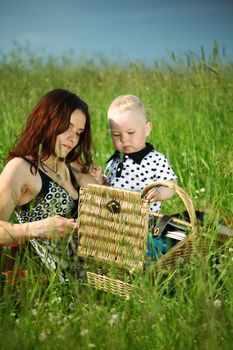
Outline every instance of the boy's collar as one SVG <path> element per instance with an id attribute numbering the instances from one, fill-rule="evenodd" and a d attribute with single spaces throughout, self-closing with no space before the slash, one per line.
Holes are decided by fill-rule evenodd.
<path id="1" fill-rule="evenodd" d="M 151 143 L 146 143 L 146 147 L 143 149 L 137 152 L 126 154 L 128 153 L 124 153 L 123 156 L 123 162 L 124 162 L 126 158 L 131 158 L 135 163 L 140 164 L 143 158 L 154 149 L 153 145 L 149 144 Z M 119 158 L 120 160 L 122 156 L 122 155 L 119 151 L 115 151 L 115 152 L 107 161 L 107 163 L 111 160 Z"/>

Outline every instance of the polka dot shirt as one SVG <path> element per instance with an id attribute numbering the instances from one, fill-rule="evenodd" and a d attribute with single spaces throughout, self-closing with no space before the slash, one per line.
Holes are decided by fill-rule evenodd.
<path id="1" fill-rule="evenodd" d="M 129 190 L 140 191 L 147 185 L 155 181 L 164 181 L 178 179 L 164 155 L 156 151 L 152 145 L 146 142 L 146 148 L 138 152 L 123 155 L 116 151 L 107 162 L 107 165 L 105 170 L 106 182 L 108 185 Z M 150 205 L 150 210 L 154 212 L 160 212 L 161 202 L 155 202 Z"/>

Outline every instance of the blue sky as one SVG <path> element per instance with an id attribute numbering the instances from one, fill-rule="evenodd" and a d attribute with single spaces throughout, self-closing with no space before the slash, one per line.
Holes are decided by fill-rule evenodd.
<path id="1" fill-rule="evenodd" d="M 57 57 L 73 49 L 76 55 L 96 56 L 103 55 L 107 58 L 117 58 L 149 61 L 160 58 L 168 57 L 168 53 L 172 51 L 181 56 L 190 51 L 200 53 L 200 47 L 203 46 L 208 54 L 215 39 L 221 47 L 225 45 L 228 58 L 233 59 L 233 0 L 133 0 L 6 0 L 0 0 L 0 50 L 5 53 L 14 47 L 13 40 L 20 46 L 29 45 L 31 51 L 43 55 L 51 54 Z"/>

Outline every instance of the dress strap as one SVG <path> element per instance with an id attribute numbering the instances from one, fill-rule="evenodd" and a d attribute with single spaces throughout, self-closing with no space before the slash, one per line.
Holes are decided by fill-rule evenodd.
<path id="1" fill-rule="evenodd" d="M 33 168 L 37 169 L 37 165 L 36 167 L 35 163 L 33 163 L 33 161 L 23 156 L 24 157 L 20 157 L 22 158 L 32 166 L 30 167 L 35 167 Z"/>
<path id="2" fill-rule="evenodd" d="M 66 163 L 67 166 L 69 171 L 70 175 L 71 182 L 75 189 L 79 192 L 80 188 L 80 187 L 72 171 L 70 163 Z"/>

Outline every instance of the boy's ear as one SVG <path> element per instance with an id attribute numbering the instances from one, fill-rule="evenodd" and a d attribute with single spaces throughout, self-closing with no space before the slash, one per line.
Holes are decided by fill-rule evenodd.
<path id="1" fill-rule="evenodd" d="M 146 125 L 145 129 L 146 133 L 146 137 L 149 136 L 152 129 L 152 123 L 151 122 L 147 122 Z"/>

